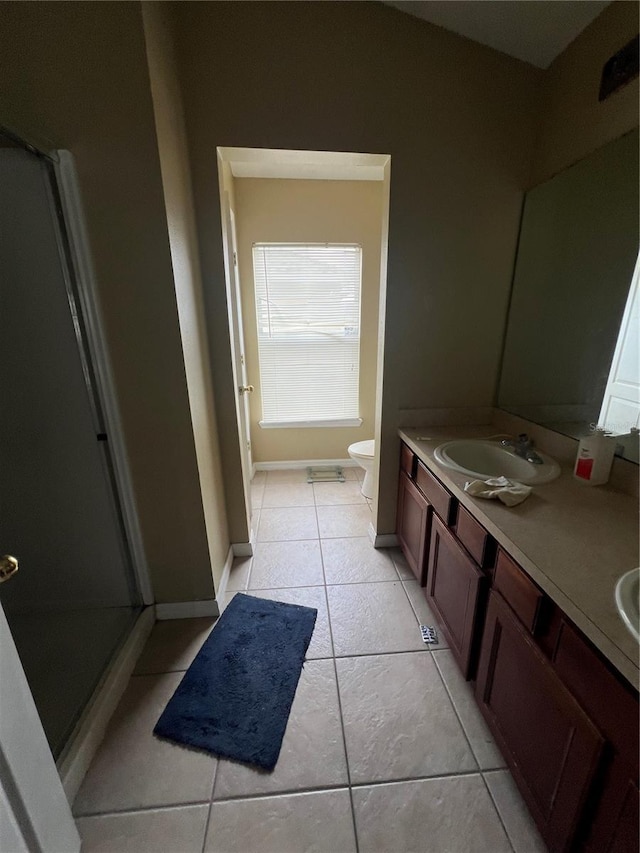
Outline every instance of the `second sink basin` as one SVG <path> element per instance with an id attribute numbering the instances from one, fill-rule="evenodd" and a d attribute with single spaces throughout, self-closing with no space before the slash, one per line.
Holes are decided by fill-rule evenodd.
<path id="1" fill-rule="evenodd" d="M 628 572 L 619 579 L 615 589 L 615 598 L 618 611 L 629 631 L 635 637 L 636 641 L 640 641 L 640 568 L 636 568 Z"/>
<path id="2" fill-rule="evenodd" d="M 543 460 L 543 464 L 534 464 L 515 454 L 512 449 L 504 447 L 498 442 L 486 440 L 468 439 L 460 439 L 444 443 L 435 449 L 434 458 L 440 464 L 474 478 L 483 479 L 503 476 L 527 485 L 537 485 L 547 483 L 559 476 L 561 468 L 554 460 L 536 449 L 537 455 Z"/>

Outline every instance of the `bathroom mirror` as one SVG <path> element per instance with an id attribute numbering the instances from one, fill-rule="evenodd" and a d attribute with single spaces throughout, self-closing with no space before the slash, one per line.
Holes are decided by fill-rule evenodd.
<path id="1" fill-rule="evenodd" d="M 638 165 L 638 129 L 612 142 L 527 193 L 524 204 L 498 394 L 499 408 L 578 439 L 606 418 L 606 427 L 619 436 L 619 455 L 638 462 L 638 435 L 630 430 L 639 426 L 640 361 L 638 354 L 638 299 L 631 300 L 639 244 Z M 612 401 L 615 390 L 609 379 L 621 378 L 621 370 L 612 370 L 612 365 L 624 365 L 624 382 L 631 399 L 603 407 L 603 401 Z"/>

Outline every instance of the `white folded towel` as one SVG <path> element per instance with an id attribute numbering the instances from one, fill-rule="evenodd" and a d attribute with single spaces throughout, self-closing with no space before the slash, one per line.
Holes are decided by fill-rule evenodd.
<path id="1" fill-rule="evenodd" d="M 514 506 L 522 502 L 533 492 L 531 487 L 520 483 L 511 481 L 502 475 L 502 477 L 492 478 L 485 480 L 475 480 L 465 483 L 464 491 L 475 497 L 480 497 L 490 499 L 498 499 L 508 506 Z"/>

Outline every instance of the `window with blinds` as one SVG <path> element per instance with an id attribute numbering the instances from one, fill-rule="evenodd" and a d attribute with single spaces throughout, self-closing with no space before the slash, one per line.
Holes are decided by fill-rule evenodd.
<path id="1" fill-rule="evenodd" d="M 260 376 L 263 414 L 261 427 L 359 425 L 359 361 L 360 337 L 361 247 L 354 245 L 303 245 L 255 244 L 253 250 Z"/>

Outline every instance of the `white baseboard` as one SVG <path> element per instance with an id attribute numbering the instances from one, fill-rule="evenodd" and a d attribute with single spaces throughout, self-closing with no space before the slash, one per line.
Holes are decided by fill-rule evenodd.
<path id="1" fill-rule="evenodd" d="M 242 542 L 240 543 L 232 543 L 231 547 L 232 555 L 235 557 L 248 557 L 253 556 L 253 546 L 251 542 Z"/>
<path id="2" fill-rule="evenodd" d="M 69 748 L 57 767 L 68 801 L 72 804 L 93 758 L 104 736 L 109 721 L 119 702 L 155 622 L 155 608 L 151 606 L 145 608 L 138 618 L 124 645 L 110 665 L 104 678 L 88 704 L 71 737 Z"/>
<path id="3" fill-rule="evenodd" d="M 156 617 L 157 621 L 176 619 L 206 617 L 216 617 L 220 615 L 217 603 L 214 599 L 208 599 L 206 600 L 164 603 L 155 605 Z"/>
<path id="4" fill-rule="evenodd" d="M 368 534 L 374 548 L 386 548 L 398 546 L 397 534 L 377 534 L 377 533 L 372 523 L 370 523 L 368 529 Z"/>
<path id="5" fill-rule="evenodd" d="M 358 464 L 350 458 L 345 459 L 320 459 L 298 460 L 267 462 L 257 462 L 254 467 L 256 471 L 266 471 L 284 469 L 303 469 L 309 467 L 340 466 L 343 467 L 358 467 Z"/>

